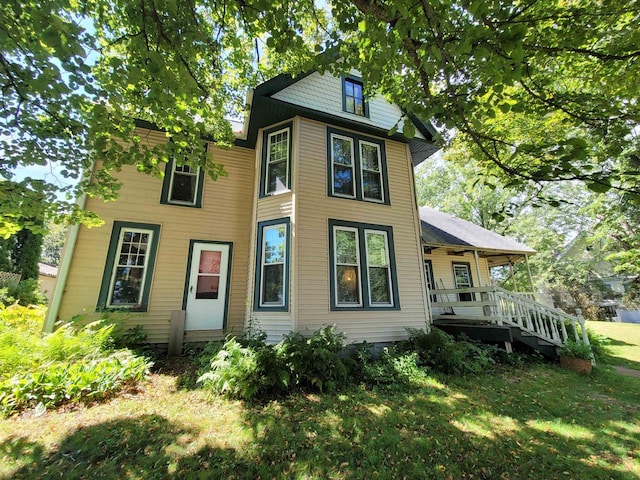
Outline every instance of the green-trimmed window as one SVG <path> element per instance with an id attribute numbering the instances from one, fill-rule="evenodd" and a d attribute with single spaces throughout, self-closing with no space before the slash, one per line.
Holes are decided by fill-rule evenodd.
<path id="1" fill-rule="evenodd" d="M 264 132 L 261 177 L 260 196 L 262 197 L 291 189 L 291 134 L 292 124 L 289 123 Z"/>
<path id="2" fill-rule="evenodd" d="M 202 198 L 204 179 L 204 171 L 199 167 L 194 168 L 186 164 L 182 164 L 173 157 L 166 165 L 161 198 L 161 203 L 175 205 L 200 208 L 202 205 Z"/>
<path id="3" fill-rule="evenodd" d="M 328 144 L 327 148 L 328 164 L 328 195 L 332 196 L 385 204 L 389 204 L 388 185 L 385 148 L 383 141 L 328 127 L 327 132 Z"/>
<path id="4" fill-rule="evenodd" d="M 113 226 L 101 288 L 97 305 L 99 309 L 107 308 L 128 309 L 138 311 L 147 311 L 152 275 L 155 262 L 160 226 L 156 225 L 116 221 Z"/>
<path id="5" fill-rule="evenodd" d="M 363 90 L 363 83 L 359 78 L 352 76 L 346 76 L 342 78 L 343 94 L 343 110 L 346 112 L 361 116 L 367 117 L 369 116 L 368 103 L 366 102 Z"/>
<path id="6" fill-rule="evenodd" d="M 330 276 L 331 310 L 366 309 L 399 309 L 397 280 L 392 229 L 391 227 L 333 220 L 329 220 L 331 261 L 330 266 Z"/>
<path id="7" fill-rule="evenodd" d="M 282 218 L 258 223 L 258 246 L 256 260 L 256 277 L 254 293 L 254 310 L 288 311 L 289 260 L 290 256 L 289 237 L 289 228 L 290 222 L 289 218 Z"/>

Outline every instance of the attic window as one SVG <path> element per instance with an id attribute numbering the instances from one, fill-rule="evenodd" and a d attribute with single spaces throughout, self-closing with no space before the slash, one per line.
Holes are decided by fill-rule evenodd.
<path id="1" fill-rule="evenodd" d="M 365 117 L 369 117 L 368 105 L 364 97 L 362 81 L 355 77 L 349 76 L 347 77 L 343 77 L 343 111 Z"/>

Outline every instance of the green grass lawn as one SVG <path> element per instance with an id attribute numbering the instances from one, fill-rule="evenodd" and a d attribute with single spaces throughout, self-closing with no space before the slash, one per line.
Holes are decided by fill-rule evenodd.
<path id="1" fill-rule="evenodd" d="M 606 338 L 605 342 L 611 351 L 611 353 L 606 359 L 608 362 L 640 370 L 640 324 L 605 322 L 587 322 L 587 328 L 593 332 Z"/>
<path id="2" fill-rule="evenodd" d="M 240 478 L 435 479 L 520 479 L 640 479 L 640 379 L 620 376 L 607 367 L 598 366 L 590 377 L 584 377 L 551 364 L 535 364 L 478 377 L 433 379 L 419 391 L 389 393 L 369 391 L 356 387 L 337 394 L 297 395 L 285 400 L 252 405 L 218 399 L 208 400 L 202 390 L 182 389 L 184 377 L 161 368 L 139 391 L 126 393 L 100 405 L 63 409 L 35 417 L 28 414 L 0 421 L 0 478 L 131 479 L 181 478 L 226 479 Z"/>

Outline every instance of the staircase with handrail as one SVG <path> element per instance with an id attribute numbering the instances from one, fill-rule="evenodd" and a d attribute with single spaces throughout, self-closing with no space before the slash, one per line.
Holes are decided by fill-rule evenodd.
<path id="1" fill-rule="evenodd" d="M 588 345 L 589 341 L 585 326 L 585 321 L 581 314 L 571 315 L 561 310 L 547 306 L 538 302 L 529 296 L 506 290 L 499 287 L 492 286 L 452 289 L 437 289 L 430 292 L 431 297 L 436 300 L 431 302 L 435 326 L 452 328 L 456 326 L 460 330 L 467 324 L 467 330 L 485 325 L 511 329 L 510 337 L 550 355 L 570 340 L 581 341 Z"/>

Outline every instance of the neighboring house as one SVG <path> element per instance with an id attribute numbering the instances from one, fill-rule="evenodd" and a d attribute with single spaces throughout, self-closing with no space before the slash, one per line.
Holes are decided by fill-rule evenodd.
<path id="1" fill-rule="evenodd" d="M 39 288 L 44 294 L 48 301 L 51 302 L 56 283 L 56 280 L 58 272 L 58 267 L 53 266 L 43 263 L 38 263 L 39 275 Z"/>
<path id="2" fill-rule="evenodd" d="M 579 232 L 558 256 L 560 260 L 584 264 L 588 270 L 586 281 L 602 293 L 602 299 L 598 302 L 600 318 L 615 321 L 620 321 L 636 323 L 640 323 L 640 310 L 629 311 L 620 303 L 620 299 L 630 288 L 636 277 L 615 272 L 615 264 L 605 259 L 608 255 L 604 250 L 604 239 L 596 242 L 588 242 L 588 232 Z"/>
<path id="3" fill-rule="evenodd" d="M 412 139 L 388 132 L 404 117 L 401 110 L 380 97 L 365 99 L 361 80 L 355 76 L 336 77 L 314 73 L 293 78 L 284 74 L 257 87 L 250 97 L 250 113 L 234 148 L 228 151 L 209 146 L 216 162 L 223 164 L 229 176 L 212 181 L 200 171 L 168 162 L 163 180 L 137 173 L 134 167 L 125 167 L 117 174 L 123 185 L 116 203 L 87 198 L 84 207 L 97 213 L 106 223 L 100 228 L 75 227 L 67 242 L 58 285 L 45 325 L 49 331 L 58 319 L 69 319 L 82 312 L 124 311 L 127 323 L 143 325 L 150 342 L 167 343 L 176 336 L 185 341 L 205 341 L 221 338 L 227 332 L 239 333 L 251 322 L 266 332 L 271 342 L 294 330 L 308 334 L 324 325 L 334 325 L 352 341 L 391 342 L 406 337 L 406 327 L 423 328 L 430 322 L 428 296 L 422 264 L 421 236 L 412 169 L 435 151 L 433 127 L 412 118 L 418 134 Z M 166 135 L 145 124 L 138 132 L 150 144 L 166 141 Z"/>

